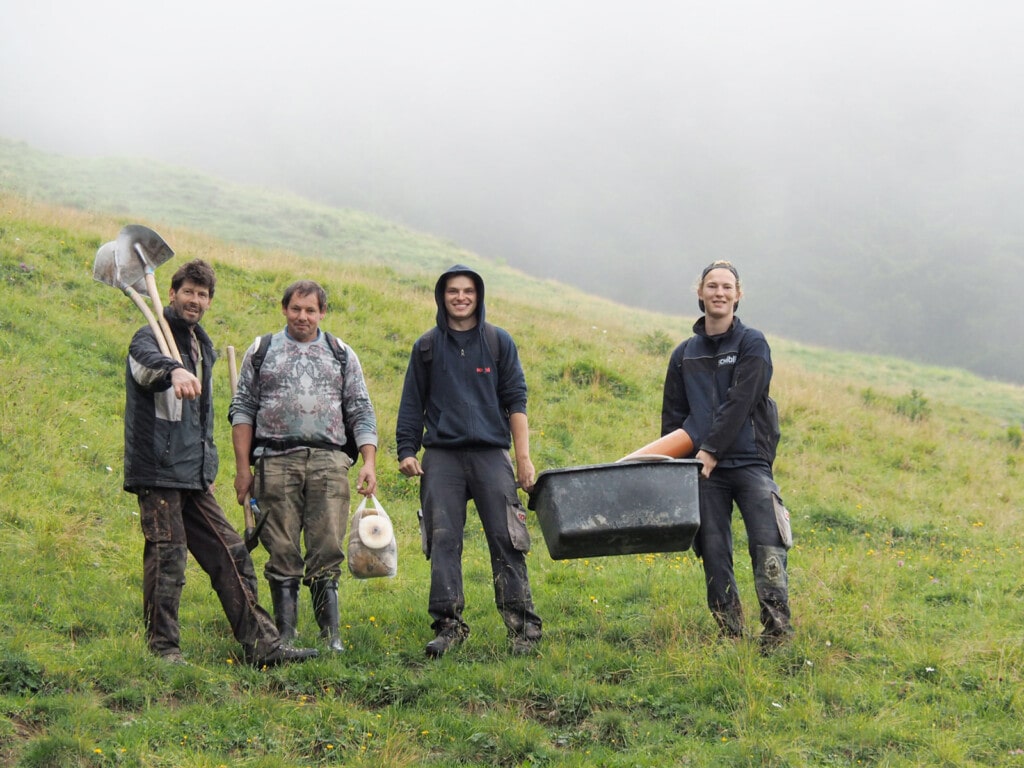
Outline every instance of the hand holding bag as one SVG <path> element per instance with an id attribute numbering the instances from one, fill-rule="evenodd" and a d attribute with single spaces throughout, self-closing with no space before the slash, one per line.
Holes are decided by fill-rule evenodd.
<path id="1" fill-rule="evenodd" d="M 390 519 L 382 506 L 375 496 L 371 495 L 368 499 L 364 497 L 351 519 L 347 556 L 349 571 L 356 578 L 363 579 L 379 577 L 394 577 L 397 572 L 397 543 Z M 372 503 L 372 509 L 368 505 L 368 500 Z"/>

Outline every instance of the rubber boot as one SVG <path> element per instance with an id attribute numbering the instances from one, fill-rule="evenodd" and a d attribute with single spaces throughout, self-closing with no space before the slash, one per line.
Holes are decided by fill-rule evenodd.
<path id="1" fill-rule="evenodd" d="M 280 635 L 282 646 L 291 647 L 296 637 L 297 631 L 297 608 L 299 585 L 299 579 L 290 579 L 282 581 L 269 580 L 270 590 L 273 604 L 275 623 Z"/>
<path id="2" fill-rule="evenodd" d="M 314 581 L 310 584 L 310 589 L 316 620 L 320 629 L 320 634 L 327 642 L 327 646 L 330 651 L 338 653 L 345 651 L 344 646 L 340 638 L 339 628 L 338 583 L 330 579 L 321 579 Z"/>
<path id="3" fill-rule="evenodd" d="M 794 633 L 791 623 L 791 615 L 788 598 L 787 554 L 785 548 L 769 546 L 758 546 L 755 550 L 754 575 L 755 588 L 760 606 L 763 630 L 759 640 L 763 651 L 769 651 L 788 642 Z"/>

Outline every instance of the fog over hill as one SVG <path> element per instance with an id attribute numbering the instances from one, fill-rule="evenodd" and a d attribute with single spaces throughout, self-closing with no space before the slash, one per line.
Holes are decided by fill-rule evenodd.
<path id="1" fill-rule="evenodd" d="M 43 149 L 80 156 L 141 156 L 207 171 L 233 180 L 288 189 L 326 203 L 372 211 L 451 239 L 477 252 L 627 303 L 687 315 L 697 313 L 691 286 L 702 265 L 717 257 L 735 260 L 748 290 L 739 315 L 764 330 L 804 341 L 961 367 L 1024 383 L 1024 311 L 1018 297 L 1024 292 L 1024 88 L 1024 5 L 1013 3 L 896 1 L 735 3 L 566 1 L 510 4 L 384 0 L 373 3 L 309 1 L 291 6 L 234 0 L 149 7 L 120 0 L 42 3 L 4 3 L 0 21 L 0 135 Z"/>

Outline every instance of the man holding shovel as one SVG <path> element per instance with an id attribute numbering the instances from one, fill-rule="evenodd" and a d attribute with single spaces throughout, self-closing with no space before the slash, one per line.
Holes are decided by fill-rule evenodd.
<path id="1" fill-rule="evenodd" d="M 733 570 L 732 513 L 735 502 L 745 524 L 763 630 L 759 639 L 766 651 L 788 640 L 792 634 L 788 597 L 787 550 L 792 543 L 788 516 L 773 477 L 772 467 L 779 438 L 778 411 L 768 392 L 773 371 L 769 346 L 762 332 L 744 325 L 734 314 L 742 294 L 737 270 L 729 261 L 716 261 L 704 268 L 697 286 L 698 305 L 704 314 L 693 326 L 694 335 L 673 350 L 663 386 L 662 435 L 683 429 L 697 449 L 695 458 L 702 462 L 700 485 L 700 525 L 693 548 L 703 562 L 709 607 L 724 637 L 742 637 L 743 615 Z"/>
<path id="2" fill-rule="evenodd" d="M 284 645 L 270 615 L 258 604 L 256 572 L 246 547 L 215 499 L 211 489 L 218 470 L 218 455 L 213 439 L 212 367 L 216 357 L 211 340 L 199 323 L 214 297 L 215 274 L 205 261 L 195 260 L 182 265 L 172 277 L 168 306 L 162 312 L 171 333 L 162 346 L 152 326 L 147 324 L 134 334 L 128 353 L 126 379 L 124 489 L 138 496 L 142 529 L 145 536 L 143 593 L 147 645 L 151 652 L 174 664 L 184 663 L 179 644 L 179 606 L 189 551 L 210 578 L 237 640 L 242 644 L 246 661 L 260 668 L 317 656 L 316 649 L 297 649 Z M 169 344 L 182 352 L 181 363 L 161 350 Z"/>

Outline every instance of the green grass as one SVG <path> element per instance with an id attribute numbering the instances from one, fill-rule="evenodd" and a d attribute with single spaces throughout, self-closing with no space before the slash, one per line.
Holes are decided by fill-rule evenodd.
<path id="1" fill-rule="evenodd" d="M 428 569 L 419 551 L 416 483 L 398 475 L 393 446 L 394 420 L 409 347 L 434 318 L 431 270 L 470 260 L 488 277 L 488 316 L 517 336 L 529 381 L 533 458 L 539 470 L 611 461 L 657 436 L 662 378 L 669 348 L 686 334 L 689 321 L 634 311 L 522 275 L 398 227 L 339 220 L 337 235 L 368 243 L 401 242 L 411 262 L 322 258 L 278 249 L 257 250 L 147 220 L 170 240 L 181 260 L 197 254 L 214 262 L 220 280 L 206 326 L 222 351 L 282 325 L 278 300 L 285 284 L 298 277 L 319 279 L 333 302 L 324 326 L 353 344 L 364 364 L 381 425 L 380 497 L 397 526 L 400 556 L 397 578 L 341 583 L 343 656 L 264 672 L 245 667 L 205 575 L 191 562 L 182 605 L 183 648 L 192 666 L 168 667 L 146 653 L 141 624 L 141 540 L 134 497 L 121 492 L 124 353 L 130 334 L 144 321 L 126 296 L 91 279 L 94 250 L 132 219 L 43 206 L 19 196 L 0 196 L 0 622 L 0 764 L 27 766 L 524 766 L 1024 766 L 1024 588 L 1020 492 L 1024 451 L 1012 435 L 1024 412 L 1024 391 L 964 374 L 873 357 L 831 353 L 773 339 L 783 438 L 776 470 L 795 527 L 790 576 L 797 635 L 792 645 L 765 659 L 753 641 L 720 642 L 704 605 L 702 568 L 691 552 L 552 561 L 532 516 L 531 581 L 547 632 L 536 658 L 510 658 L 494 604 L 486 548 L 478 522 L 468 525 L 465 560 L 470 639 L 436 663 L 426 661 Z M 222 361 L 215 370 L 219 445 L 224 460 L 230 453 L 227 368 Z M 737 524 L 737 574 L 750 624 L 757 618 L 742 526 Z M 217 495 L 240 528 L 227 460 Z M 302 593 L 300 640 L 318 643 L 307 594 Z"/>

